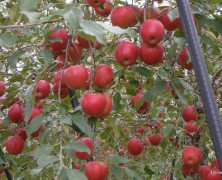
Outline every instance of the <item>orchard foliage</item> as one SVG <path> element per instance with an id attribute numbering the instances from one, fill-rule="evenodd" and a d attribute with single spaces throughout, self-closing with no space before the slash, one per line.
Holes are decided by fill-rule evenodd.
<path id="1" fill-rule="evenodd" d="M 94 7 L 93 1 L 31 0 L 7 0 L 0 2 L 0 105 L 1 109 L 0 142 L 0 159 L 1 169 L 6 168 L 15 179 L 76 179 L 81 180 L 96 174 L 98 178 L 117 179 L 167 179 L 172 175 L 177 179 L 185 179 L 194 174 L 194 180 L 199 178 L 199 166 L 204 165 L 212 165 L 216 173 L 219 167 L 215 165 L 215 154 L 196 81 L 188 51 L 185 36 L 175 1 L 137 1 L 133 2 L 129 1 L 107 1 L 104 7 Z M 222 4 L 220 0 L 191 0 L 190 3 L 194 19 L 218 106 L 221 112 L 222 85 L 222 63 Z M 196 146 L 202 154 L 194 170 L 182 161 L 182 150 L 188 146 Z M 157 19 L 158 27 L 148 41 L 147 36 L 141 34 L 152 30 L 149 26 L 141 30 L 141 25 L 148 18 Z M 128 8 L 123 10 L 130 14 L 123 16 L 110 11 L 118 6 Z M 82 143 L 81 138 L 90 138 L 94 141 L 89 145 Z M 157 42 L 151 42 L 161 27 Z M 88 164 L 84 157 L 89 157 L 91 161 L 100 162 Z M 67 69 L 78 69 L 70 75 Z M 94 171 L 97 166 L 104 172 L 99 175 L 98 169 Z M 76 152 L 85 156 L 78 159 Z M 84 96 L 84 109 L 80 104 Z M 125 44 L 130 44 L 131 49 L 127 50 Z M 192 107 L 184 112 L 185 106 Z M 59 37 L 55 33 L 59 31 L 62 32 Z M 87 163 L 88 168 L 92 164 L 90 169 L 84 169 Z M 13 141 L 17 144 L 14 150 Z M 44 95 L 38 94 L 44 90 Z M 87 102 L 86 96 L 91 97 Z M 165 7 L 170 9 L 162 11 Z M 7 177 L 2 173 L 3 179 Z M 82 67 L 81 73 L 78 67 Z M 105 69 L 105 73 L 100 70 Z"/>

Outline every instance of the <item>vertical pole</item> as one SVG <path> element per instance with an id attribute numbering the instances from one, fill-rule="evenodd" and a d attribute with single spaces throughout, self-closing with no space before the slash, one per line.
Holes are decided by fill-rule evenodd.
<path id="1" fill-rule="evenodd" d="M 201 97 L 204 107 L 205 112 L 213 143 L 216 155 L 217 158 L 219 163 L 220 169 L 221 172 L 222 170 L 222 127 L 220 118 L 212 88 L 206 65 L 203 54 L 200 44 L 195 25 L 193 19 L 190 6 L 188 0 L 177 0 L 177 4 L 181 20 L 182 20 L 183 30 L 185 31 L 186 39 L 186 40 L 188 44 L 189 50 L 193 65 L 197 81 Z"/>

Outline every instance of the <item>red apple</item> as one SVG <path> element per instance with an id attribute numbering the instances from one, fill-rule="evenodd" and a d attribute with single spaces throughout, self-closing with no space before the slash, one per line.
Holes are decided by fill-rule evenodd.
<path id="1" fill-rule="evenodd" d="M 198 148 L 194 146 L 188 146 L 184 148 L 182 152 L 182 157 L 183 163 L 187 166 L 194 166 L 198 165 L 201 161 L 202 157 L 202 153 L 199 148 Z"/>
<path id="2" fill-rule="evenodd" d="M 185 175 L 189 176 L 193 176 L 193 175 L 198 173 L 199 169 L 199 165 L 192 166 L 188 166 L 184 164 L 183 164 L 181 168 L 182 173 Z"/>
<path id="3" fill-rule="evenodd" d="M 198 132 L 199 134 L 200 128 L 200 127 L 195 124 L 191 122 L 187 123 L 186 123 L 184 127 L 185 132 L 186 130 L 186 135 L 191 136 L 191 137 L 197 134 Z"/>
<path id="4" fill-rule="evenodd" d="M 79 169 L 81 168 L 81 164 L 76 164 L 75 163 L 74 168 L 78 170 Z"/>
<path id="5" fill-rule="evenodd" d="M 84 89 L 87 90 L 89 90 L 91 85 L 91 79 L 93 82 L 94 76 L 91 69 L 89 68 L 85 68 L 88 74 L 88 78 L 86 82 L 85 87 Z"/>
<path id="6" fill-rule="evenodd" d="M 179 17 L 179 23 L 180 21 L 178 28 L 179 31 L 183 32 L 183 29 L 181 19 Z M 193 20 L 196 27 L 198 26 L 197 21 L 194 15 L 191 16 L 193 16 Z"/>
<path id="7" fill-rule="evenodd" d="M 106 180 L 106 179 L 108 175 L 108 166 L 105 162 L 91 161 L 87 163 L 84 169 L 84 172 L 86 176 L 88 179 L 89 180 Z"/>
<path id="8" fill-rule="evenodd" d="M 103 5 L 106 1 L 107 0 L 87 0 L 87 2 L 90 6 L 95 7 L 99 7 Z"/>
<path id="9" fill-rule="evenodd" d="M 39 80 L 41 81 L 38 81 L 35 87 L 34 92 L 35 99 L 45 99 L 47 96 L 48 98 L 48 96 L 50 92 L 50 86 L 48 82 L 44 80 Z"/>
<path id="10" fill-rule="evenodd" d="M 27 137 L 26 130 L 26 128 L 16 128 L 14 134 L 14 136 L 21 136 L 24 141 L 26 141 Z"/>
<path id="11" fill-rule="evenodd" d="M 104 109 L 105 111 L 107 101 L 105 95 L 101 93 L 94 93 L 92 94 L 85 94 L 82 99 L 81 103 L 82 109 L 84 113 L 91 116 L 96 117 L 96 118 L 101 116 L 102 114 L 103 116 Z"/>
<path id="12" fill-rule="evenodd" d="M 166 30 L 170 31 L 174 31 L 178 28 L 181 23 L 180 18 L 177 18 L 172 21 L 170 19 L 168 15 L 168 13 L 170 10 L 169 6 L 168 8 L 165 8 L 161 11 L 160 16 L 158 19 L 161 21 L 164 26 Z"/>
<path id="13" fill-rule="evenodd" d="M 111 87 L 113 85 L 114 81 L 113 75 L 113 71 L 111 67 L 105 64 L 100 64 L 102 65 L 98 65 L 96 68 L 94 79 L 94 85 L 99 88 L 102 89 L 107 89 Z"/>
<path id="14" fill-rule="evenodd" d="M 148 111 L 150 107 L 150 103 L 148 102 L 143 102 L 143 94 L 141 93 L 137 93 L 136 95 L 131 98 L 131 102 L 132 106 L 136 108 L 137 112 L 141 114 L 146 114 Z M 138 108 L 138 103 L 140 103 L 141 101 L 141 104 Z"/>
<path id="15" fill-rule="evenodd" d="M 4 95 L 5 93 L 6 87 L 4 83 L 5 82 L 0 81 L 0 97 Z"/>
<path id="16" fill-rule="evenodd" d="M 206 173 L 206 175 L 205 180 L 222 180 L 221 171 L 218 169 L 212 169 L 210 172 Z"/>
<path id="17" fill-rule="evenodd" d="M 77 43 L 76 42 L 72 42 L 70 47 L 69 48 L 69 60 L 75 63 L 75 64 L 79 63 L 82 57 L 82 50 L 81 46 Z"/>
<path id="18" fill-rule="evenodd" d="M 115 50 L 115 58 L 118 62 L 120 64 L 125 67 L 127 66 L 131 66 L 132 65 L 135 63 L 138 56 L 138 50 L 137 48 L 133 43 L 129 42 L 122 42 L 119 44 L 118 45 Z"/>
<path id="19" fill-rule="evenodd" d="M 84 88 L 87 80 L 88 78 L 88 73 L 85 67 L 79 65 L 75 65 L 75 66 L 68 67 L 64 72 L 63 80 L 68 88 L 72 90 Z"/>
<path id="20" fill-rule="evenodd" d="M 154 19 L 148 19 L 150 20 L 146 20 L 141 26 L 140 33 L 140 35 L 142 39 L 147 45 L 151 46 L 155 46 L 163 39 L 164 35 L 164 29 L 165 31 L 163 24 L 162 25 L 161 21 Z"/>
<path id="21" fill-rule="evenodd" d="M 23 111 L 21 105 L 17 104 L 13 105 L 9 110 L 8 113 L 8 117 L 11 122 L 18 124 L 24 120 L 24 116 Z"/>
<path id="22" fill-rule="evenodd" d="M 140 134 L 144 134 L 145 132 L 145 128 L 144 127 L 140 127 L 136 129 L 135 132 Z"/>
<path id="23" fill-rule="evenodd" d="M 144 21 L 144 13 L 146 16 L 145 20 L 150 19 L 156 19 L 160 16 L 161 10 L 159 8 L 155 7 L 149 7 L 145 8 L 141 8 L 140 11 L 140 18 L 141 16 L 140 21 L 142 24 Z"/>
<path id="24" fill-rule="evenodd" d="M 90 43 L 92 47 L 94 47 L 94 43 L 93 42 L 88 40 L 84 38 L 79 36 L 80 35 L 76 35 L 77 40 L 79 44 L 82 48 L 89 49 L 90 47 Z"/>
<path id="25" fill-rule="evenodd" d="M 142 141 L 143 146 L 148 146 L 150 144 L 149 139 L 150 138 L 143 138 Z"/>
<path id="26" fill-rule="evenodd" d="M 39 134 L 43 131 L 44 127 L 44 126 L 42 123 L 37 130 L 30 135 L 32 136 L 30 137 L 35 138 L 39 137 Z"/>
<path id="27" fill-rule="evenodd" d="M 158 122 L 157 120 L 154 126 L 155 129 L 157 129 L 161 127 L 162 123 L 158 120 Z"/>
<path id="28" fill-rule="evenodd" d="M 189 70 L 189 71 L 193 69 L 192 61 L 188 62 L 189 57 L 190 58 L 188 53 L 188 49 L 186 46 L 183 50 L 178 53 L 178 58 L 177 56 L 178 60 L 178 64 L 183 68 Z"/>
<path id="29" fill-rule="evenodd" d="M 6 149 L 8 153 L 13 155 L 17 155 L 21 153 L 22 153 L 23 150 L 25 145 L 23 138 L 20 136 L 9 136 L 6 140 Z"/>
<path id="30" fill-rule="evenodd" d="M 57 68 L 60 69 L 64 67 L 65 66 L 64 61 L 65 63 L 65 59 L 63 55 L 58 55 L 60 56 L 57 56 L 56 60 Z"/>
<path id="31" fill-rule="evenodd" d="M 164 134 L 158 133 L 160 134 L 150 134 L 148 138 L 149 138 L 149 140 L 150 144 L 151 144 L 155 146 L 159 145 L 162 139 L 163 135 Z"/>
<path id="32" fill-rule="evenodd" d="M 206 180 L 206 175 L 212 171 L 212 167 L 208 165 L 203 165 L 199 168 L 199 172 L 200 180 Z"/>
<path id="33" fill-rule="evenodd" d="M 152 124 L 150 120 L 146 120 L 145 126 L 146 125 L 148 127 L 152 127 Z"/>
<path id="34" fill-rule="evenodd" d="M 143 146 L 141 142 L 136 138 L 133 138 L 129 140 L 128 143 L 127 147 L 128 151 L 131 155 L 135 156 L 139 155 L 142 151 L 143 150 Z"/>
<path id="35" fill-rule="evenodd" d="M 77 150 L 75 154 L 78 159 L 82 160 L 86 160 L 92 157 L 94 153 L 94 147 L 92 139 L 88 138 L 82 138 L 77 141 L 80 142 L 87 146 L 90 150 L 90 154 L 89 154 L 86 152 L 79 152 Z"/>
<path id="36" fill-rule="evenodd" d="M 104 95 L 106 99 L 106 105 L 103 112 L 98 118 L 103 119 L 109 115 L 111 113 L 112 109 L 112 101 L 109 95 L 108 94 L 104 94 Z"/>
<path id="37" fill-rule="evenodd" d="M 52 32 L 47 39 L 52 41 L 52 40 L 56 39 L 56 41 L 51 43 L 50 45 L 49 43 L 49 47 L 48 49 L 54 54 L 58 54 L 62 52 L 64 49 L 65 51 L 68 41 L 68 34 L 65 29 L 62 28 L 58 30 L 54 31 L 54 27 L 53 27 L 49 29 L 51 30 L 49 31 L 53 31 Z"/>
<path id="38" fill-rule="evenodd" d="M 137 22 L 137 21 L 134 11 L 128 6 L 117 6 L 112 9 L 110 17 L 112 25 L 114 26 L 118 26 L 122 28 L 126 28 L 134 26 Z"/>
<path id="39" fill-rule="evenodd" d="M 145 64 L 150 65 L 155 65 L 161 63 L 163 63 L 164 57 L 164 48 L 162 44 L 160 43 L 153 47 L 148 45 L 144 43 L 142 43 L 140 48 L 139 49 L 139 53 L 140 57 Z"/>
<path id="40" fill-rule="evenodd" d="M 185 105 L 182 111 L 182 117 L 185 122 L 189 122 L 193 120 L 196 120 L 197 118 L 196 110 L 194 106 L 188 105 L 186 107 Z"/>
<path id="41" fill-rule="evenodd" d="M 211 165 L 213 168 L 220 169 L 219 166 L 219 164 L 217 158 L 214 158 L 212 161 L 212 165 Z"/>
<path id="42" fill-rule="evenodd" d="M 106 1 L 102 6 L 98 7 L 95 8 L 95 12 L 96 14 L 104 17 L 108 17 L 110 14 L 112 10 L 111 5 L 110 7 L 110 2 Z"/>
<path id="43" fill-rule="evenodd" d="M 65 85 L 61 83 L 60 94 L 60 98 L 63 99 L 69 95 L 69 91 L 66 85 Z M 53 94 L 55 95 L 59 95 L 59 83 L 55 83 L 53 87 Z"/>

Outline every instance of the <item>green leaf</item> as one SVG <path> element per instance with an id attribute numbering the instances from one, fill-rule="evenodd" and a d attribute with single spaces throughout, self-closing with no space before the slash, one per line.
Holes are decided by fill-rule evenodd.
<path id="1" fill-rule="evenodd" d="M 142 76 L 146 77 L 150 77 L 152 74 L 150 70 L 145 67 L 136 67 L 136 72 L 137 72 Z"/>
<path id="2" fill-rule="evenodd" d="M 109 158 L 112 163 L 112 164 L 117 166 L 122 163 L 124 164 L 128 162 L 128 159 L 124 157 L 120 156 L 117 154 L 112 154 L 108 156 L 110 157 Z"/>
<path id="3" fill-rule="evenodd" d="M 47 145 L 42 144 L 38 146 L 37 149 L 36 148 L 33 154 L 34 158 L 36 159 L 40 158 L 40 157 L 45 155 L 49 155 L 52 151 L 53 150 L 51 146 L 47 144 Z"/>
<path id="4" fill-rule="evenodd" d="M 160 144 L 163 149 L 165 149 L 167 147 L 168 141 L 166 137 L 163 137 L 161 140 Z"/>
<path id="5" fill-rule="evenodd" d="M 81 171 L 65 168 L 67 167 L 64 167 L 59 174 L 59 175 L 58 179 L 61 180 L 74 180 L 72 179 L 81 180 L 87 180 L 87 178 Z"/>
<path id="6" fill-rule="evenodd" d="M 105 39 L 105 35 L 103 27 L 96 23 L 95 22 L 86 20 L 87 21 L 80 21 L 80 27 L 82 28 L 81 31 L 88 35 L 92 36 L 96 38 L 98 42 L 104 45 L 106 45 Z"/>
<path id="7" fill-rule="evenodd" d="M 93 138 L 94 134 L 93 130 L 87 123 L 83 118 L 83 116 L 78 114 L 73 114 L 72 116 L 72 120 L 73 124 L 75 124 L 81 131 L 85 133 L 91 138 Z"/>
<path id="8" fill-rule="evenodd" d="M 171 21 L 172 21 L 177 18 L 179 17 L 179 13 L 178 8 L 174 8 L 176 9 L 171 10 L 168 14 L 169 17 Z"/>
<path id="9" fill-rule="evenodd" d="M 121 96 L 121 95 L 118 91 L 113 97 L 113 102 L 115 106 L 120 106 Z"/>
<path id="10" fill-rule="evenodd" d="M 17 39 L 16 37 L 11 34 L 7 33 L 1 33 L 0 36 L 0 46 L 11 47 L 15 47 L 15 46 Z"/>
<path id="11" fill-rule="evenodd" d="M 90 149 L 84 144 L 80 142 L 75 142 L 77 143 L 70 142 L 72 143 L 67 143 L 65 147 L 63 148 L 76 151 L 81 152 L 85 152 L 89 154 L 91 153 Z"/>
<path id="12" fill-rule="evenodd" d="M 20 9 L 23 11 L 27 11 L 31 10 L 36 7 L 40 0 L 19 0 L 20 5 Z"/>
<path id="13" fill-rule="evenodd" d="M 28 18 L 29 22 L 29 23 L 33 23 L 39 20 L 39 18 L 41 14 L 42 13 L 33 12 L 23 11 L 19 12 L 23 14 Z"/>
<path id="14" fill-rule="evenodd" d="M 166 82 L 165 80 L 161 80 L 157 79 L 155 82 L 153 87 L 144 94 L 143 98 L 145 102 L 152 100 L 154 98 L 159 94 L 165 91 L 166 91 Z"/>
<path id="15" fill-rule="evenodd" d="M 15 65 L 18 60 L 26 51 L 25 50 L 21 50 L 19 51 L 18 51 L 14 53 L 10 56 L 8 57 L 7 62 L 8 66 L 10 66 L 10 67 Z"/>
<path id="16" fill-rule="evenodd" d="M 45 115 L 43 113 L 42 115 L 36 116 L 36 117 L 32 119 L 31 123 L 28 125 L 27 130 L 27 136 L 30 137 L 30 136 L 33 132 L 37 131 L 40 126 L 42 123 L 44 119 Z"/>
<path id="17" fill-rule="evenodd" d="M 131 179 L 142 180 L 141 176 L 140 178 L 139 175 L 130 169 L 129 168 L 125 168 L 125 172 L 129 179 L 130 178 Z"/>
<path id="18" fill-rule="evenodd" d="M 76 7 L 73 6 L 72 9 L 69 10 L 63 14 L 63 16 L 65 20 L 68 24 L 69 27 L 76 31 L 79 29 L 80 29 L 80 20 L 83 18 L 84 14 L 82 10 L 80 8 Z"/>
<path id="19" fill-rule="evenodd" d="M 111 164 L 110 170 L 111 168 L 111 173 L 115 176 L 116 180 L 123 180 L 124 179 L 123 174 L 123 169 L 122 171 L 121 167 L 114 165 Z"/>
<path id="20" fill-rule="evenodd" d="M 132 38 L 136 38 L 137 37 L 137 33 L 132 28 L 124 29 L 121 28 L 116 26 L 113 26 L 109 24 L 101 22 L 96 22 L 111 33 L 116 34 L 114 35 L 119 35 L 126 34 L 130 37 Z"/>
<path id="21" fill-rule="evenodd" d="M 144 170 L 147 174 L 151 176 L 155 174 L 155 172 L 150 169 L 148 165 L 146 165 L 144 169 Z"/>
<path id="22" fill-rule="evenodd" d="M 39 52 L 40 56 L 42 56 L 43 59 L 45 64 L 48 66 L 50 65 L 50 61 L 51 63 L 53 59 L 54 61 L 54 58 L 51 52 L 45 49 L 41 49 Z"/>
<path id="23" fill-rule="evenodd" d="M 221 3 L 221 0 L 210 0 L 210 4 L 212 5 L 217 3 Z"/>
<path id="24" fill-rule="evenodd" d="M 193 90 L 193 87 L 188 83 L 182 79 L 179 79 L 180 83 L 182 84 L 184 88 L 189 90 Z"/>
<path id="25" fill-rule="evenodd" d="M 41 157 L 37 159 L 38 169 L 43 168 L 54 163 L 54 162 L 59 161 L 57 160 L 59 159 L 52 156 L 48 155 L 45 155 L 41 156 Z"/>
<path id="26" fill-rule="evenodd" d="M 0 164 L 3 164 L 5 160 L 4 153 L 2 150 L 2 147 L 0 147 Z"/>

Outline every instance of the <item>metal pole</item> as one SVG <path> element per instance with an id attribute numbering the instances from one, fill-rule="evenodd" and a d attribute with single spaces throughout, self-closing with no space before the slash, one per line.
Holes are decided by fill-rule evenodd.
<path id="1" fill-rule="evenodd" d="M 209 127 L 213 143 L 217 159 L 218 159 L 221 173 L 222 171 L 222 127 L 216 103 L 211 84 L 207 70 L 206 65 L 203 54 L 200 44 L 196 29 L 194 24 L 189 2 L 188 0 L 177 0 L 177 4 L 181 20 L 182 20 L 183 30 L 185 31 L 186 39 L 186 40 L 188 44 L 189 50 L 193 65 L 197 81 L 201 97 L 204 107 L 205 114 L 208 121 L 208 127 Z"/>

